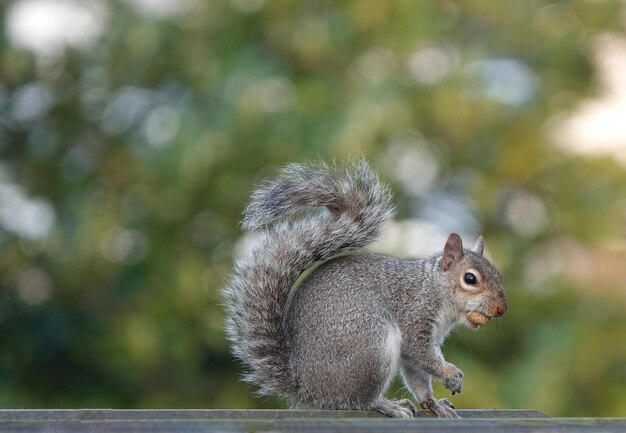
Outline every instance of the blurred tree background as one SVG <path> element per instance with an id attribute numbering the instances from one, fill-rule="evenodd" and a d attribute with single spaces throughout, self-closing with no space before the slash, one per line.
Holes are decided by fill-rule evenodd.
<path id="1" fill-rule="evenodd" d="M 626 416 L 626 1 L 444 1 L 124 0 L 17 0 L 0 2 L 0 368 L 0 407 L 9 408 L 45 407 L 210 408 L 280 407 L 281 402 L 253 397 L 253 390 L 238 380 L 241 368 L 227 352 L 219 290 L 230 272 L 233 257 L 246 246 L 237 225 L 252 185 L 286 162 L 366 155 L 397 193 L 398 219 L 372 249 L 407 257 L 439 252 L 449 231 L 461 232 L 469 245 L 484 232 L 488 255 L 503 271 L 512 311 L 478 332 L 459 330 L 448 340 L 443 352 L 466 372 L 465 391 L 451 400 L 460 408 L 536 408 L 555 416 Z M 390 394 L 403 394 L 398 383 Z"/>

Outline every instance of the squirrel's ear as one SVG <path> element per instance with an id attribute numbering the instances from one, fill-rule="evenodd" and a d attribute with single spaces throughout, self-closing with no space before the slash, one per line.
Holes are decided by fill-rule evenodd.
<path id="1" fill-rule="evenodd" d="M 480 235 L 477 240 L 475 245 L 472 250 L 474 252 L 478 254 L 483 255 L 484 249 L 484 240 L 482 235 Z"/>
<path id="2" fill-rule="evenodd" d="M 455 233 L 451 233 L 448 238 L 444 248 L 443 255 L 440 263 L 442 271 L 447 271 L 454 263 L 458 261 L 464 256 L 462 240 L 459 235 Z"/>

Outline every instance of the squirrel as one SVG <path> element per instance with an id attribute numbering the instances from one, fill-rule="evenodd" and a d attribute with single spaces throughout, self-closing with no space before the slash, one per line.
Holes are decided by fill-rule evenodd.
<path id="1" fill-rule="evenodd" d="M 431 381 L 436 378 L 454 395 L 463 389 L 463 372 L 443 357 L 440 347 L 455 324 L 476 329 L 508 310 L 501 274 L 483 255 L 484 243 L 481 235 L 472 250 L 464 249 L 461 237 L 454 233 L 449 235 L 441 254 L 415 260 L 405 260 L 378 254 L 353 251 L 373 242 L 394 213 L 389 188 L 381 182 L 365 158 L 339 165 L 320 162 L 309 164 L 294 163 L 284 166 L 275 180 L 264 183 L 253 193 L 244 213 L 242 228 L 247 231 L 260 230 L 260 240 L 247 256 L 236 260 L 232 277 L 223 291 L 226 311 L 226 330 L 234 354 L 249 369 L 243 379 L 259 386 L 261 395 L 273 395 L 290 400 L 294 407 L 347 410 L 375 410 L 389 417 L 412 418 L 416 413 L 416 405 L 408 399 L 394 400 L 385 398 L 385 391 L 398 372 L 420 406 L 433 412 L 438 417 L 459 418 L 449 400 L 434 398 Z"/>

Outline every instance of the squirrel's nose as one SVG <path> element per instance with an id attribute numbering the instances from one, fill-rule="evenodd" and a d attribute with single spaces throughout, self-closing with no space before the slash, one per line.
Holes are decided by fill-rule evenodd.
<path id="1" fill-rule="evenodd" d="M 501 302 L 503 303 L 498 304 L 496 308 L 496 312 L 495 317 L 497 317 L 501 316 L 507 312 L 508 310 L 508 305 L 506 301 Z"/>

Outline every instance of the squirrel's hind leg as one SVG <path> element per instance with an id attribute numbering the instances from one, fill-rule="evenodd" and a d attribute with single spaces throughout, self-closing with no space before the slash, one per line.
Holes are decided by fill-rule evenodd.
<path id="1" fill-rule="evenodd" d="M 375 404 L 372 409 L 392 418 L 413 418 L 417 410 L 415 405 L 409 399 L 395 400 L 391 400 L 384 398 L 380 398 Z"/>

